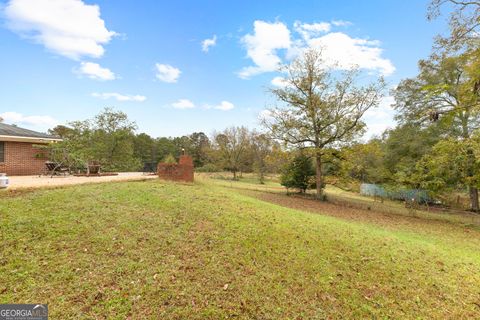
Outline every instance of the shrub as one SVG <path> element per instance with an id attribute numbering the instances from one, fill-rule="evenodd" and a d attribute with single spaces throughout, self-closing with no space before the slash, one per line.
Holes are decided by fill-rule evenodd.
<path id="1" fill-rule="evenodd" d="M 162 161 L 163 163 L 172 164 L 176 164 L 177 162 L 174 156 L 170 154 L 166 156 Z"/>
<path id="2" fill-rule="evenodd" d="M 315 187 L 315 170 L 313 166 L 310 158 L 303 154 L 299 154 L 291 161 L 285 166 L 282 172 L 280 179 L 280 183 L 288 189 L 292 188 L 297 189 L 304 194 L 307 189 Z"/>

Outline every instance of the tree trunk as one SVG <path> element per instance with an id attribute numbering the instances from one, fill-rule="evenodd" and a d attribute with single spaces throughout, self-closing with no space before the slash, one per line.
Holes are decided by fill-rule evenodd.
<path id="1" fill-rule="evenodd" d="M 323 186 L 322 188 L 323 182 L 322 164 L 321 153 L 318 151 L 316 151 L 315 159 L 316 161 L 316 198 L 320 200 L 323 200 Z"/>
<path id="2" fill-rule="evenodd" d="M 233 171 L 233 180 L 237 180 L 236 171 Z"/>
<path id="3" fill-rule="evenodd" d="M 478 213 L 480 211 L 479 204 L 478 190 L 476 187 L 470 186 L 469 189 L 470 200 L 471 206 L 471 210 Z"/>
<path id="4" fill-rule="evenodd" d="M 479 212 L 480 207 L 479 209 L 478 189 L 474 186 L 469 185 L 470 204 L 471 210 L 475 212 Z M 468 166 L 467 171 L 469 179 L 470 178 L 474 176 L 475 172 L 474 173 L 475 156 L 474 152 L 472 148 L 468 148 L 467 152 L 468 162 Z"/>
<path id="5" fill-rule="evenodd" d="M 259 173 L 259 182 L 260 184 L 264 184 L 264 174 L 263 170 L 260 170 Z"/>

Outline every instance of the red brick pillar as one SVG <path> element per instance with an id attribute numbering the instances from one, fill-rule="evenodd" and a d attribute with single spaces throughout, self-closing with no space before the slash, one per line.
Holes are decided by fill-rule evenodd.
<path id="1" fill-rule="evenodd" d="M 178 164 L 174 164 L 160 163 L 158 164 L 157 171 L 159 178 L 167 180 L 179 181 L 192 182 L 194 181 L 194 171 L 193 160 L 191 156 L 185 155 L 181 155 Z"/>
<path id="2" fill-rule="evenodd" d="M 192 166 L 193 168 L 193 160 L 191 156 L 187 155 L 181 155 L 179 159 L 179 164 L 182 165 Z"/>
<path id="3" fill-rule="evenodd" d="M 179 161 L 179 171 L 181 171 L 181 180 L 189 182 L 193 182 L 194 180 L 194 171 L 193 160 L 191 156 L 187 155 L 181 155 Z"/>

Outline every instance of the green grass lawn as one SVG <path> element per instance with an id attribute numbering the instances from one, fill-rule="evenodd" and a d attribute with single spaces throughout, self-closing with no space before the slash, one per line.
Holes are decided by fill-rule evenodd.
<path id="1" fill-rule="evenodd" d="M 48 303 L 51 319 L 231 319 L 476 319 L 480 318 L 480 230 L 457 224 L 435 221 L 430 225 L 419 217 L 422 228 L 385 227 L 374 223 L 347 220 L 284 207 L 263 201 L 234 189 L 203 179 L 192 186 L 156 181 L 108 183 L 20 193 L 4 192 L 0 197 L 0 303 Z M 443 232 L 433 232 L 441 225 Z"/>

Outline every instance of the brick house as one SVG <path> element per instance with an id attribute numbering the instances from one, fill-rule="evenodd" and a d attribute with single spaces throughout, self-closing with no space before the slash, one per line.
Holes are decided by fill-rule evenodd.
<path id="1" fill-rule="evenodd" d="M 52 142 L 61 141 L 59 138 L 42 133 L 22 128 L 12 125 L 5 124 L 0 122 L 0 173 L 5 173 L 12 176 L 17 175 L 35 175 L 39 174 L 44 170 L 46 161 L 44 152 L 35 146 L 37 145 L 44 145 Z"/>

